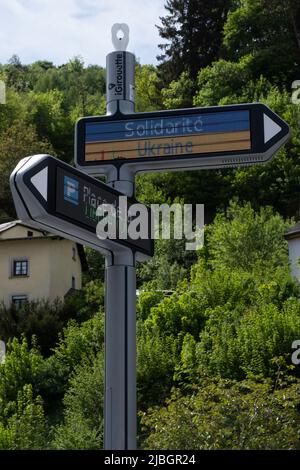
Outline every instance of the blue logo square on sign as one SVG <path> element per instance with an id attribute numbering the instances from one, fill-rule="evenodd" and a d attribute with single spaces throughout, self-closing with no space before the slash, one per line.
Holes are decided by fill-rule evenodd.
<path id="1" fill-rule="evenodd" d="M 76 180 L 67 176 L 64 176 L 64 199 L 69 202 L 73 204 L 78 205 L 79 203 L 79 182 Z"/>

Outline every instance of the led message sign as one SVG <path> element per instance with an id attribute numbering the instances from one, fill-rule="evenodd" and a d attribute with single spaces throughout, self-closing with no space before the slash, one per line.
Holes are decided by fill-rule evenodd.
<path id="1" fill-rule="evenodd" d="M 194 167 L 200 166 L 210 158 L 215 160 L 220 167 L 232 163 L 243 163 L 268 160 L 277 148 L 276 143 L 284 141 L 288 138 L 289 130 L 287 124 L 263 104 L 252 104 L 188 109 L 124 115 L 119 113 L 113 116 L 88 117 L 79 120 L 76 127 L 76 164 L 80 167 L 85 167 L 87 172 L 91 166 L 103 166 L 111 164 L 118 166 L 128 164 L 132 166 L 136 165 L 139 170 L 147 169 L 184 167 L 185 163 L 193 162 Z"/>
<path id="2" fill-rule="evenodd" d="M 11 178 L 13 193 L 18 192 L 18 202 L 20 198 L 26 209 L 28 218 L 49 228 L 57 226 L 66 233 L 77 236 L 78 241 L 85 242 L 84 234 L 87 233 L 87 239 L 92 240 L 95 245 L 106 247 L 106 240 L 99 239 L 96 234 L 96 229 L 99 221 L 103 218 L 104 214 L 99 214 L 98 210 L 99 206 L 110 206 L 115 210 L 116 220 L 112 221 L 116 223 L 116 238 L 109 240 L 110 248 L 117 244 L 121 244 L 130 248 L 134 251 L 151 256 L 153 252 L 153 241 L 150 236 L 151 224 L 150 209 L 146 209 L 149 216 L 149 239 L 142 238 L 132 239 L 127 232 L 124 238 L 119 237 L 119 224 L 124 221 L 128 227 L 133 218 L 128 216 L 132 205 L 138 202 L 132 198 L 127 198 L 127 208 L 126 213 L 120 209 L 120 197 L 124 198 L 123 194 L 102 182 L 95 179 L 53 157 L 44 155 L 24 159 L 15 170 Z M 76 228 L 80 228 L 80 235 L 76 235 Z M 22 220 L 26 217 L 22 214 Z"/>

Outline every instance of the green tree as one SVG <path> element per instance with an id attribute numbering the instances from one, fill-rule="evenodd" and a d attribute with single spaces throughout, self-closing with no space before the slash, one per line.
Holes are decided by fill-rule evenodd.
<path id="1" fill-rule="evenodd" d="M 288 262 L 287 242 L 283 238 L 284 234 L 291 225 L 290 223 L 284 221 L 279 214 L 275 214 L 271 207 L 262 207 L 259 212 L 255 212 L 250 203 L 240 206 L 235 202 L 231 202 L 226 212 L 218 214 L 215 219 L 214 223 L 211 227 L 209 237 L 207 237 L 207 249 L 209 252 L 209 263 L 216 269 L 229 269 L 240 268 L 246 271 L 250 271 L 254 269 L 259 269 L 263 272 L 268 268 L 278 266 L 286 266 Z"/>
<path id="2" fill-rule="evenodd" d="M 187 72 L 194 81 L 200 68 L 205 67 L 220 56 L 222 41 L 223 26 L 226 19 L 231 2 L 227 0 L 213 0 L 209 2 L 196 0 L 166 0 L 165 7 L 168 13 L 165 17 L 160 18 L 162 26 L 158 26 L 159 33 L 162 39 L 167 41 L 159 45 L 163 53 L 158 58 L 160 62 L 159 69 L 160 76 L 164 84 L 177 79 L 183 71 Z"/>
<path id="3" fill-rule="evenodd" d="M 29 348 L 27 340 L 24 337 L 21 342 L 15 338 L 10 342 L 8 342 L 7 352 L 4 364 L 0 364 L 0 417 L 3 413 L 3 407 L 11 401 L 16 401 L 18 393 L 25 385 L 34 384 L 37 390 L 38 377 L 41 364 L 43 359 L 35 343 L 32 348 Z"/>
<path id="4" fill-rule="evenodd" d="M 195 106 L 210 106 L 258 101 L 270 91 L 271 85 L 264 77 L 260 77 L 256 82 L 249 65 L 252 59 L 252 55 L 246 55 L 238 62 L 227 61 L 222 59 L 201 70 L 198 75 L 198 90 L 195 95 L 193 101 Z"/>
<path id="5" fill-rule="evenodd" d="M 5 73 L 7 80 L 7 85 L 12 88 L 16 91 L 21 92 L 28 91 L 29 87 L 28 74 L 28 66 L 22 64 L 20 59 L 15 53 L 10 59 L 8 63 L 4 68 Z"/>
<path id="6" fill-rule="evenodd" d="M 184 71 L 177 80 L 171 81 L 168 88 L 163 88 L 162 90 L 163 104 L 167 109 L 171 109 L 191 107 L 193 101 L 193 97 L 195 86 L 194 82 L 189 78 L 188 72 Z"/>
<path id="7" fill-rule="evenodd" d="M 137 383 L 138 405 L 139 409 L 145 410 L 150 406 L 157 404 L 162 404 L 170 392 L 173 382 L 173 376 L 175 368 L 177 351 L 177 341 L 162 332 L 156 327 L 148 328 L 140 322 L 138 323 L 137 348 Z"/>
<path id="8" fill-rule="evenodd" d="M 161 95 L 159 89 L 159 85 L 158 81 L 157 70 L 154 66 L 150 65 L 142 65 L 144 66 L 138 64 L 135 71 L 136 75 L 135 80 L 135 104 L 136 112 L 154 111 L 162 109 L 162 104 Z"/>
<path id="9" fill-rule="evenodd" d="M 300 333 L 299 312 L 299 299 L 285 301 L 282 306 L 276 306 L 274 298 L 280 297 L 280 287 L 277 282 L 261 284 L 258 288 L 260 295 L 257 299 L 256 304 L 247 309 L 241 306 L 217 308 L 207 311 L 209 318 L 204 329 L 200 335 L 200 341 L 195 348 L 195 369 L 199 381 L 204 369 L 211 376 L 218 376 L 240 380 L 249 377 L 270 377 L 275 379 L 279 367 L 285 370 L 290 363 L 291 351 L 291 346 L 294 340 L 298 338 Z M 183 373 L 186 368 L 183 363 L 180 369 Z M 292 373 L 299 376 L 296 367 Z M 285 372 L 287 377 L 290 373 Z"/>
<path id="10" fill-rule="evenodd" d="M 299 381 L 286 386 L 281 384 L 275 391 L 268 381 L 257 382 L 251 381 L 236 382 L 227 380 L 212 380 L 206 379 L 200 387 L 195 387 L 193 394 L 186 396 L 182 395 L 176 390 L 163 408 L 153 408 L 142 414 L 141 419 L 143 432 L 148 435 L 143 444 L 144 449 L 167 449 L 218 450 L 223 449 L 242 450 L 262 450 L 299 449 L 300 441 L 299 424 L 300 420 L 299 407 Z"/>
<path id="11" fill-rule="evenodd" d="M 52 90 L 44 93 L 30 92 L 26 95 L 27 115 L 27 121 L 31 124 L 35 126 L 38 135 L 41 140 L 49 139 L 57 155 L 66 161 L 70 162 L 70 154 L 73 155 L 73 124 L 68 116 L 64 113 L 63 106 L 63 93 L 57 90 Z"/>
<path id="12" fill-rule="evenodd" d="M 175 239 L 166 240 L 160 239 L 155 242 L 155 254 L 148 262 L 139 264 L 137 268 L 137 272 L 138 286 L 143 290 L 156 292 L 163 291 L 173 291 L 179 282 L 188 277 L 190 267 L 197 258 L 195 251 L 191 251 L 185 250 L 185 246 L 186 240 L 173 240 Z"/>
<path id="13" fill-rule="evenodd" d="M 9 307 L 0 304 L 0 337 L 6 342 L 14 337 L 21 339 L 24 334 L 30 345 L 33 335 L 37 340 L 42 354 L 47 357 L 58 340 L 59 334 L 71 319 L 77 320 L 79 324 L 94 315 L 98 308 L 93 309 L 94 305 L 89 305 L 89 297 L 85 291 L 69 297 L 64 302 L 58 299 L 52 302 L 45 300 L 39 300 L 27 302 L 20 308 L 16 309 L 13 305 Z M 88 309 L 85 304 L 88 304 Z"/>
<path id="14" fill-rule="evenodd" d="M 300 49 L 298 17 L 299 19 L 300 5 L 299 0 L 283 2 L 279 0 L 243 0 L 237 3 L 237 8 L 229 12 L 224 28 L 224 43 L 232 59 L 237 60 L 246 55 L 252 54 L 251 70 L 258 79 L 261 74 L 274 82 L 290 86 L 291 82 L 297 78 L 300 62 L 299 55 Z M 278 50 L 283 52 L 278 60 Z"/>
<path id="15" fill-rule="evenodd" d="M 1 79 L 3 79 L 6 85 L 6 104 L 0 106 L 0 132 L 1 140 L 5 137 L 4 133 L 8 131 L 11 126 L 18 122 L 24 122 L 26 115 L 26 107 L 24 102 L 23 95 L 19 93 L 13 89 L 7 87 L 7 81 L 5 75 L 1 76 L 0 74 Z"/>
<path id="16" fill-rule="evenodd" d="M 84 274 L 84 282 L 95 281 L 104 281 L 105 265 L 105 260 L 103 255 L 99 252 L 89 247 L 85 247 L 85 254 L 87 262 L 88 267 L 88 271 Z"/>
<path id="17" fill-rule="evenodd" d="M 51 144 L 45 140 L 39 139 L 35 128 L 33 125 L 27 124 L 21 120 L 13 123 L 6 132 L 1 134 L 0 145 L 0 206 L 2 213 L 2 217 L 8 219 L 15 218 L 15 211 L 11 195 L 9 183 L 9 178 L 11 173 L 19 161 L 26 156 L 42 153 L 54 153 Z"/>
<path id="18" fill-rule="evenodd" d="M 31 384 L 23 386 L 18 392 L 17 398 L 15 402 L 10 402 L 5 409 L 3 414 L 6 418 L 0 418 L 0 450 L 39 450 L 48 448 L 48 433 L 44 413 L 42 400 L 40 396 L 34 397 Z"/>
<path id="19" fill-rule="evenodd" d="M 73 109 L 72 114 L 73 119 L 89 115 L 105 114 L 105 104 L 104 100 L 105 88 L 105 81 L 104 70 L 96 66 L 89 66 L 85 69 L 83 60 L 79 57 L 76 57 L 67 64 L 67 81 L 69 86 L 69 90 L 64 89 L 64 94 L 67 98 Z M 74 96 L 76 101 L 74 102 Z"/>
<path id="20" fill-rule="evenodd" d="M 55 428 L 53 447 L 60 450 L 99 449 L 103 449 L 103 406 L 104 374 L 103 353 L 99 353 L 92 362 L 84 362 L 80 365 L 76 367 L 70 381 L 68 390 L 63 400 L 64 406 L 64 419 L 63 423 Z"/>
<path id="21" fill-rule="evenodd" d="M 69 322 L 68 326 L 63 329 L 58 342 L 56 346 L 53 350 L 53 354 L 48 361 L 54 374 L 56 370 L 60 373 L 58 379 L 63 381 L 62 388 L 66 387 L 69 379 L 75 367 L 82 363 L 85 360 L 89 361 L 91 357 L 93 359 L 97 353 L 103 349 L 104 337 L 104 318 L 103 313 L 97 313 L 94 317 L 79 325 L 74 320 Z"/>

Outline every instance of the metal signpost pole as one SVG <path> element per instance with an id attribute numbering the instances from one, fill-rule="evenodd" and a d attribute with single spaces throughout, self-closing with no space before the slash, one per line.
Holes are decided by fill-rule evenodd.
<path id="1" fill-rule="evenodd" d="M 114 259 L 106 264 L 105 339 L 105 429 L 104 433 L 105 439 L 104 446 L 105 450 L 116 450 L 136 449 L 136 285 L 135 256 L 132 250 L 128 249 L 127 256 L 122 257 L 122 260 Z M 129 27 L 124 24 L 115 24 L 112 28 L 112 41 L 116 50 L 107 56 L 107 81 L 106 85 L 107 95 L 107 115 L 114 115 L 120 112 L 124 114 L 134 112 L 134 83 L 135 61 L 134 55 L 126 51 L 129 38 Z M 119 181 L 117 170 L 113 167 L 107 178 L 107 184 L 111 186 L 128 196 L 132 196 L 134 192 L 134 176 L 128 180 Z"/>
<path id="2" fill-rule="evenodd" d="M 128 259 L 119 264 L 114 263 L 106 267 L 105 338 L 105 428 L 105 438 L 104 449 L 109 450 L 132 450 L 136 449 L 136 319 L 136 276 L 134 262 L 128 253 Z"/>
<path id="3" fill-rule="evenodd" d="M 78 169 L 91 176 L 106 175 L 106 183 L 123 195 L 134 196 L 134 174 L 143 171 L 180 171 L 225 168 L 267 163 L 290 137 L 289 125 L 263 103 L 247 103 L 236 105 L 134 113 L 134 82 L 135 56 L 126 51 L 129 38 L 129 27 L 125 24 L 115 24 L 112 29 L 112 40 L 116 50 L 107 56 L 107 116 L 92 116 L 79 119 L 75 131 L 75 162 Z M 135 311 L 136 279 L 135 270 L 136 254 L 140 256 L 139 250 L 124 248 L 122 254 L 115 245 L 111 255 L 106 255 L 106 326 L 105 365 L 106 369 L 105 386 L 105 449 L 136 449 L 136 350 L 135 341 L 136 315 Z"/>

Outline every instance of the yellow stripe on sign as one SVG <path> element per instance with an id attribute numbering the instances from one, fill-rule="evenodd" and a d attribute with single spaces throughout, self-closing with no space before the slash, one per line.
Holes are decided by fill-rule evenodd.
<path id="1" fill-rule="evenodd" d="M 142 139 L 130 141 L 96 142 L 86 143 L 85 150 L 85 160 L 90 161 L 109 160 L 119 158 L 139 158 L 181 156 L 205 153 L 245 150 L 251 150 L 250 131 L 237 131 L 233 132 L 195 135 L 186 136 L 177 138 L 160 138 Z"/>

